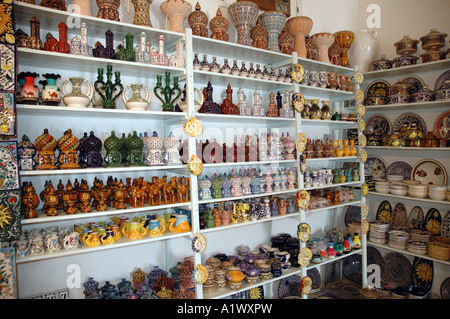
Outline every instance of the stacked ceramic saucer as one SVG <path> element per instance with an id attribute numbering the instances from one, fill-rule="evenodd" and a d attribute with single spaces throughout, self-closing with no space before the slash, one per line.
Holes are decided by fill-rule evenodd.
<path id="1" fill-rule="evenodd" d="M 389 231 L 390 223 L 385 221 L 378 220 L 374 220 L 376 221 L 371 222 L 368 234 L 369 240 L 370 241 L 374 243 L 383 244 L 387 242 L 387 232 Z"/>
<path id="2" fill-rule="evenodd" d="M 389 240 L 388 245 L 393 248 L 398 249 L 406 249 L 407 245 L 407 241 L 411 238 L 409 233 L 405 231 L 395 230 L 391 230 L 388 232 L 389 236 Z"/>

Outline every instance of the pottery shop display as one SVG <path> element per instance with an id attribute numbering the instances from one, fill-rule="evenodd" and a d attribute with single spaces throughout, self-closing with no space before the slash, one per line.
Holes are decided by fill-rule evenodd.
<path id="1" fill-rule="evenodd" d="M 169 31 L 184 33 L 183 23 L 184 21 L 192 11 L 192 6 L 189 2 L 182 0 L 167 0 L 161 4 L 160 9 L 164 16 L 166 16 L 169 21 L 170 27 Z"/>
<path id="2" fill-rule="evenodd" d="M 342 66 L 347 67 L 351 67 L 350 62 L 348 54 L 348 51 L 352 45 L 354 40 L 355 35 L 352 31 L 348 31 L 347 30 L 343 31 L 339 31 L 335 33 L 334 34 L 336 41 L 336 42 L 339 46 L 341 50 L 341 62 Z"/>
<path id="3" fill-rule="evenodd" d="M 97 5 L 99 9 L 97 14 L 97 18 L 102 18 L 104 19 L 116 21 L 120 21 L 119 15 L 119 11 L 118 10 L 121 3 L 121 1 L 119 0 L 96 0 Z"/>
<path id="4" fill-rule="evenodd" d="M 307 51 L 306 46 L 305 37 L 309 35 L 313 25 L 313 22 L 311 18 L 304 16 L 295 17 L 289 18 L 286 22 L 287 27 L 294 38 L 294 44 L 293 51 L 297 52 L 298 57 L 303 58 L 307 58 Z"/>
<path id="5" fill-rule="evenodd" d="M 235 27 L 237 31 L 237 43 L 240 44 L 250 46 L 252 45 L 250 33 L 252 29 L 256 24 L 258 17 L 259 9 L 258 5 L 252 2 L 248 1 L 237 1 L 229 6 L 228 10 L 231 21 Z"/>
<path id="6" fill-rule="evenodd" d="M 419 58 L 413 55 L 417 50 L 417 46 L 419 42 L 418 40 L 411 39 L 408 35 L 404 35 L 402 39 L 395 43 L 394 44 L 396 49 L 396 53 L 400 55 L 393 60 L 395 67 L 400 67 L 404 66 L 415 65 Z"/>
<path id="7" fill-rule="evenodd" d="M 125 87 L 122 95 L 122 99 L 126 108 L 130 110 L 147 110 L 151 101 L 151 93 L 146 86 L 142 84 L 134 83 L 135 84 L 130 84 Z M 130 88 L 132 91 L 132 95 L 129 99 L 127 94 Z M 141 94 L 142 90 L 146 93 L 144 96 Z"/>
<path id="8" fill-rule="evenodd" d="M 378 33 L 374 30 L 369 30 L 365 29 L 359 31 L 356 33 L 354 43 L 349 51 L 350 59 L 350 64 L 354 67 L 358 67 L 358 70 L 363 73 L 368 72 L 371 64 L 374 60 L 378 53 L 379 46 L 378 41 Z"/>
<path id="9" fill-rule="evenodd" d="M 134 6 L 134 15 L 133 24 L 138 25 L 150 27 L 153 27 L 150 18 L 150 6 L 153 1 L 154 0 L 132 0 L 132 2 Z"/>
<path id="10" fill-rule="evenodd" d="M 195 8 L 195 10 L 189 14 L 188 19 L 188 23 L 192 30 L 192 34 L 197 36 L 208 37 L 208 31 L 207 27 L 208 23 L 208 18 L 205 12 L 201 10 L 201 6 L 200 6 L 199 2 L 197 2 Z"/>
<path id="11" fill-rule="evenodd" d="M 287 17 L 283 12 L 279 11 L 267 11 L 260 14 L 258 18 L 261 22 L 262 26 L 268 31 L 268 50 L 279 52 L 280 50 L 278 42 L 279 38 L 285 24 Z"/>
<path id="12" fill-rule="evenodd" d="M 63 100 L 64 104 L 68 107 L 87 107 L 90 105 L 94 91 L 94 87 L 88 81 L 81 77 L 71 77 L 61 82 L 61 92 L 63 96 Z M 69 93 L 66 92 L 69 81 L 72 86 L 72 91 Z M 87 87 L 87 93 L 85 94 L 81 91 L 84 83 Z"/>
<path id="13" fill-rule="evenodd" d="M 316 47 L 318 54 L 318 61 L 321 62 L 328 63 L 330 64 L 331 62 L 329 58 L 328 50 L 335 40 L 335 36 L 334 35 L 330 33 L 322 32 L 323 33 L 314 34 L 311 38 L 313 41 Z"/>

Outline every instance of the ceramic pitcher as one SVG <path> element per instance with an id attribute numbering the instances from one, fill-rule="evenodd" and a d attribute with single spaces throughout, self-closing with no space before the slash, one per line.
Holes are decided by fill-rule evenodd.
<path id="1" fill-rule="evenodd" d="M 350 51 L 350 64 L 356 67 L 363 73 L 369 71 L 372 62 L 378 54 L 379 45 L 378 40 L 379 40 L 377 32 L 374 30 L 370 30 L 364 29 L 357 32 L 354 43 Z"/>
<path id="2" fill-rule="evenodd" d="M 149 90 L 145 85 L 133 83 L 126 86 L 123 91 L 122 98 L 126 108 L 130 110 L 146 110 L 149 106 L 151 99 L 151 94 Z M 130 98 L 127 97 L 127 93 L 129 89 L 132 89 L 132 97 Z M 143 89 L 145 93 L 145 98 L 140 94 Z"/>
<path id="3" fill-rule="evenodd" d="M 61 89 L 63 96 L 63 100 L 64 104 L 68 107 L 88 107 L 91 102 L 94 90 L 93 86 L 88 81 L 81 77 L 70 77 L 61 83 Z M 66 87 L 69 81 L 72 85 L 72 91 L 67 94 Z M 85 83 L 88 89 L 86 94 L 82 93 L 82 87 Z"/>

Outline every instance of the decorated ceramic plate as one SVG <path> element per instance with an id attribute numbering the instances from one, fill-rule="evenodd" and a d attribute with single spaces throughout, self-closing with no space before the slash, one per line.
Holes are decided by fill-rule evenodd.
<path id="1" fill-rule="evenodd" d="M 389 201 L 385 200 L 381 202 L 377 210 L 376 216 L 376 220 L 379 220 L 391 223 L 392 215 L 392 207 Z"/>
<path id="2" fill-rule="evenodd" d="M 383 259 L 385 267 L 382 277 L 386 282 L 394 282 L 399 286 L 403 288 L 408 288 L 412 280 L 412 266 L 408 259 L 403 255 L 397 252 L 393 252 L 385 255 Z"/>
<path id="3" fill-rule="evenodd" d="M 450 210 L 448 211 L 447 211 L 446 215 L 442 223 L 441 228 L 441 236 L 443 237 L 450 238 Z"/>
<path id="4" fill-rule="evenodd" d="M 307 276 L 309 276 L 312 280 L 312 285 L 315 286 L 320 287 L 321 285 L 321 277 L 320 273 L 317 268 L 312 268 L 308 270 L 307 271 Z"/>
<path id="5" fill-rule="evenodd" d="M 391 220 L 391 229 L 400 230 L 406 230 L 407 228 L 407 213 L 405 205 L 402 203 L 397 203 L 394 207 L 394 208 Z"/>
<path id="6" fill-rule="evenodd" d="M 448 177 L 447 172 L 445 168 L 441 163 L 436 160 L 432 159 L 424 159 L 416 163 L 411 172 L 411 180 L 416 180 L 421 181 L 422 184 L 436 185 L 443 186 L 447 185 Z"/>
<path id="7" fill-rule="evenodd" d="M 424 230 L 431 232 L 431 236 L 439 236 L 441 233 L 442 218 L 439 211 L 435 208 L 430 208 L 432 209 L 429 209 L 425 217 L 424 224 Z"/>
<path id="8" fill-rule="evenodd" d="M 361 255 L 357 254 L 353 254 L 343 259 L 342 264 L 342 269 L 343 277 L 347 277 L 351 275 L 360 273 L 361 269 Z"/>
<path id="9" fill-rule="evenodd" d="M 353 222 L 357 222 L 361 220 L 361 207 L 359 206 L 349 206 L 347 210 L 345 216 L 345 223 L 347 227 L 348 225 L 348 224 Z"/>
<path id="10" fill-rule="evenodd" d="M 444 84 L 446 80 L 450 80 L 450 70 L 447 70 L 447 71 L 441 74 L 437 79 L 435 83 L 434 89 L 435 91 L 444 88 Z"/>
<path id="11" fill-rule="evenodd" d="M 433 261 L 419 257 L 415 257 L 413 262 L 412 277 L 412 285 L 421 287 L 426 288 L 426 292 L 430 292 L 433 282 Z"/>
<path id="12" fill-rule="evenodd" d="M 423 230 L 424 220 L 424 214 L 422 208 L 418 206 L 414 206 L 416 207 L 413 207 L 409 214 L 409 216 L 407 224 L 407 228 L 410 229 L 414 229 Z"/>
<path id="13" fill-rule="evenodd" d="M 393 131 L 399 131 L 405 123 L 408 127 L 409 126 L 414 123 L 416 123 L 418 128 L 423 132 L 427 132 L 426 127 L 427 129 L 426 124 L 424 120 L 421 116 L 416 113 L 411 112 L 405 113 L 404 113 L 397 117 L 393 124 Z"/>
<path id="14" fill-rule="evenodd" d="M 412 89 L 411 94 L 421 91 L 425 84 L 421 78 L 417 76 L 409 76 L 411 77 L 407 77 L 400 80 L 397 82 L 406 83 L 412 85 Z"/>
<path id="15" fill-rule="evenodd" d="M 381 157 L 377 156 L 369 156 L 366 161 L 364 165 L 365 167 L 366 176 L 372 176 L 374 180 L 375 179 L 385 179 L 386 177 L 386 172 L 387 166 L 383 159 Z"/>
<path id="16" fill-rule="evenodd" d="M 297 83 L 299 83 L 303 80 L 304 76 L 305 69 L 304 68 L 301 64 L 293 64 L 291 67 L 291 78 Z"/>
<path id="17" fill-rule="evenodd" d="M 444 299 L 450 299 L 450 277 L 448 277 L 441 283 L 440 290 L 441 298 Z"/>
<path id="18" fill-rule="evenodd" d="M 369 86 L 366 91 L 366 97 L 389 97 L 389 88 L 390 84 L 387 81 L 383 80 L 377 80 L 372 82 Z"/>
<path id="19" fill-rule="evenodd" d="M 301 292 L 300 283 L 301 279 L 300 276 L 296 275 L 292 275 L 282 279 L 280 281 L 278 289 L 278 296 L 280 299 L 284 298 L 288 296 L 301 296 Z"/>
<path id="20" fill-rule="evenodd" d="M 450 139 L 450 111 L 447 111 L 443 113 L 436 119 L 436 121 L 434 125 L 434 131 L 435 135 L 439 138 L 444 145 L 446 144 L 446 140 Z"/>
<path id="21" fill-rule="evenodd" d="M 375 264 L 379 266 L 380 268 L 381 275 L 383 274 L 384 270 L 384 260 L 382 255 L 378 249 L 372 246 L 368 245 L 367 248 L 367 265 Z"/>
<path id="22" fill-rule="evenodd" d="M 403 175 L 405 180 L 407 180 L 411 178 L 411 174 L 412 168 L 408 163 L 401 161 L 397 161 L 392 163 L 387 167 L 386 171 L 386 175 Z"/>
<path id="23" fill-rule="evenodd" d="M 385 115 L 381 114 L 374 114 L 367 120 L 366 125 L 365 134 L 374 134 L 377 138 L 382 138 L 386 137 L 392 133 L 392 125 L 390 121 Z"/>
<path id="24" fill-rule="evenodd" d="M 205 251 L 207 247 L 207 242 L 206 238 L 203 234 L 199 233 L 196 233 L 192 241 L 192 249 L 194 252 L 201 253 Z"/>

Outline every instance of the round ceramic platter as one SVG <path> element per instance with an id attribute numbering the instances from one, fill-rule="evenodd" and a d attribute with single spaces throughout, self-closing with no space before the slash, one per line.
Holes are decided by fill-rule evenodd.
<path id="1" fill-rule="evenodd" d="M 393 131 L 395 132 L 400 130 L 405 123 L 409 126 L 413 123 L 416 123 L 418 128 L 425 134 L 427 132 L 426 128 L 426 124 L 424 120 L 421 116 L 417 114 L 412 112 L 407 112 L 409 113 L 404 113 L 397 117 L 393 124 Z"/>
<path id="2" fill-rule="evenodd" d="M 412 268 L 411 264 L 407 258 L 403 255 L 399 253 L 393 252 L 384 256 L 384 262 L 385 268 L 384 272 L 382 276 L 386 282 L 392 282 L 396 283 L 400 287 L 406 288 L 410 285 L 412 278 Z"/>
<path id="3" fill-rule="evenodd" d="M 437 79 L 435 83 L 434 90 L 438 90 L 444 88 L 444 84 L 446 80 L 450 80 L 450 70 L 447 70 L 447 71 L 441 74 Z"/>
<path id="4" fill-rule="evenodd" d="M 361 221 L 361 207 L 359 206 L 349 206 L 347 210 L 345 216 L 345 223 L 347 227 L 350 223 L 354 222 Z"/>
<path id="5" fill-rule="evenodd" d="M 447 211 L 446 215 L 442 223 L 441 228 L 441 236 L 443 237 L 450 238 L 450 210 L 448 211 Z"/>
<path id="6" fill-rule="evenodd" d="M 300 283 L 301 279 L 300 276 L 296 275 L 292 275 L 282 279 L 280 281 L 278 289 L 278 296 L 281 300 L 282 299 L 289 296 L 301 296 L 301 292 Z"/>
<path id="7" fill-rule="evenodd" d="M 424 214 L 422 208 L 418 206 L 414 206 L 416 207 L 413 207 L 409 214 L 409 216 L 407 224 L 407 228 L 410 229 L 416 229 L 423 230 L 424 218 Z"/>
<path id="8" fill-rule="evenodd" d="M 372 246 L 368 245 L 367 248 L 367 265 L 375 264 L 379 266 L 380 268 L 381 275 L 383 274 L 384 270 L 384 260 L 382 255 L 378 249 Z"/>
<path id="9" fill-rule="evenodd" d="M 354 254 L 347 257 L 342 260 L 342 269 L 343 277 L 347 277 L 351 275 L 360 273 L 361 267 L 361 255 L 357 254 Z"/>
<path id="10" fill-rule="evenodd" d="M 391 223 L 392 215 L 392 207 L 389 201 L 385 200 L 381 202 L 377 210 L 376 216 L 376 220 L 384 221 L 390 223 Z"/>
<path id="11" fill-rule="evenodd" d="M 411 177 L 412 166 L 407 163 L 402 161 L 397 161 L 392 163 L 387 167 L 386 171 L 386 175 L 403 175 L 405 180 L 409 180 Z"/>
<path id="12" fill-rule="evenodd" d="M 366 97 L 389 97 L 389 89 L 390 85 L 387 81 L 381 80 L 377 80 L 372 82 L 369 86 L 366 91 Z"/>
<path id="13" fill-rule="evenodd" d="M 439 138 L 444 145 L 446 144 L 446 139 L 450 139 L 450 111 L 449 111 L 442 113 L 436 120 L 436 121 L 434 125 L 434 131 L 435 135 Z"/>
<path id="14" fill-rule="evenodd" d="M 448 177 L 447 172 L 445 168 L 441 163 L 436 160 L 432 159 L 424 159 L 416 163 L 411 172 L 411 180 L 416 180 L 421 181 L 421 184 L 429 184 L 443 186 L 447 185 Z"/>
<path id="15" fill-rule="evenodd" d="M 441 298 L 444 299 L 450 299 L 450 277 L 448 277 L 441 283 L 440 290 Z"/>
<path id="16" fill-rule="evenodd" d="M 440 213 L 436 208 L 433 208 L 429 209 L 425 217 L 424 224 L 424 230 L 431 232 L 431 236 L 439 236 L 441 232 L 442 218 Z"/>
<path id="17" fill-rule="evenodd" d="M 402 203 L 397 203 L 394 207 L 394 208 L 391 221 L 391 228 L 399 230 L 400 229 L 404 230 L 407 229 L 407 213 L 405 205 Z"/>
<path id="18" fill-rule="evenodd" d="M 412 271 L 412 283 L 414 286 L 418 286 L 426 288 L 426 292 L 430 292 L 433 282 L 433 261 L 419 257 L 415 257 L 413 262 Z"/>
<path id="19" fill-rule="evenodd" d="M 375 179 L 385 179 L 386 175 L 386 170 L 387 166 L 383 159 L 381 157 L 375 156 L 369 156 L 366 161 L 364 165 L 365 171 L 367 172 L 366 176 L 372 176 L 374 180 Z"/>
<path id="20" fill-rule="evenodd" d="M 381 114 L 374 114 L 367 120 L 365 134 L 374 134 L 378 137 L 380 138 L 384 138 L 392 133 L 392 125 L 390 121 L 385 115 Z M 373 132 L 371 129 L 369 132 L 369 128 L 373 129 Z"/>
<path id="21" fill-rule="evenodd" d="M 321 277 L 320 273 L 317 268 L 312 268 L 308 270 L 307 271 L 307 276 L 311 278 L 312 280 L 312 285 L 315 286 L 320 287 L 321 285 Z"/>
<path id="22" fill-rule="evenodd" d="M 413 87 L 411 94 L 421 91 L 425 84 L 421 78 L 416 76 L 409 76 L 411 77 L 407 77 L 400 80 L 397 82 L 406 83 L 412 85 Z"/>

